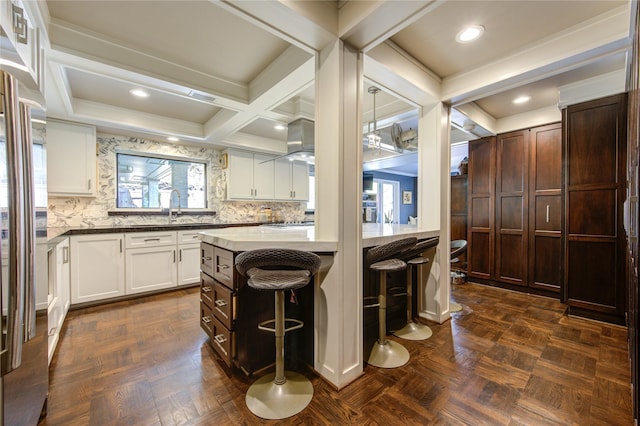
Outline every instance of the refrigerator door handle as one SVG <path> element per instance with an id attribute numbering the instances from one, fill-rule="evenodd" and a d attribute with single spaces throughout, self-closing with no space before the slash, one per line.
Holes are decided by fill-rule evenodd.
<path id="1" fill-rule="evenodd" d="M 24 177 L 24 216 L 31 219 L 25 221 L 24 233 L 24 242 L 26 250 L 25 264 L 24 315 L 24 343 L 36 337 L 36 303 L 35 270 L 35 225 L 36 221 L 35 212 L 35 190 L 33 180 L 33 171 L 31 125 L 31 118 L 30 109 L 27 104 L 20 103 L 20 119 L 22 142 L 22 154 Z"/>
<path id="2" fill-rule="evenodd" d="M 24 224 L 22 189 L 23 177 L 20 173 L 22 166 L 22 152 L 20 148 L 20 141 L 17 88 L 17 81 L 9 74 L 2 71 L 2 97 L 5 120 L 7 163 L 8 192 L 9 216 L 8 248 L 9 254 L 8 275 L 9 279 L 7 295 L 8 295 L 7 307 L 6 340 L 3 344 L 2 351 L 2 376 L 6 375 L 21 365 L 24 315 L 24 260 L 18 255 L 25 252 L 22 246 L 24 232 L 23 228 Z"/>

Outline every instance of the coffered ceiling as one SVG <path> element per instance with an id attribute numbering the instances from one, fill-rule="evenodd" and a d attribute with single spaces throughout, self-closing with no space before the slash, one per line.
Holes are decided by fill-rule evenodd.
<path id="1" fill-rule="evenodd" d="M 154 1 L 75 1 L 47 0 L 50 47 L 48 54 L 47 106 L 50 117 L 96 124 L 101 131 L 160 139 L 173 135 L 189 143 L 201 143 L 216 147 L 237 146 L 276 152 L 285 152 L 286 131 L 273 129 L 275 124 L 285 124 L 301 117 L 313 119 L 315 54 L 337 36 L 376 59 L 390 48 L 424 71 L 436 85 L 435 96 L 461 110 L 453 116 L 452 141 L 470 139 L 500 130 L 500 122 L 511 116 L 556 107 L 560 101 L 560 88 L 586 79 L 617 72 L 623 74 L 627 59 L 630 0 L 584 1 L 371 1 Z M 383 124 L 407 118 L 416 107 L 385 86 L 376 99 L 376 118 Z M 456 33 L 467 24 L 483 25 L 485 34 L 475 43 L 460 44 L 455 41 Z M 373 118 L 373 99 L 364 89 L 364 124 Z M 516 106 L 510 101 L 519 93 L 531 96 L 530 103 Z M 136 87 L 147 90 L 149 98 L 136 98 L 128 92 Z M 365 84 L 377 84 L 365 68 Z M 476 124 L 472 132 L 462 130 L 464 122 Z"/>

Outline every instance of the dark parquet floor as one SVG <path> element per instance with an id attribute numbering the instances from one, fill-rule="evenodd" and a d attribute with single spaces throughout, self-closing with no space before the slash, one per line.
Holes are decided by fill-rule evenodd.
<path id="1" fill-rule="evenodd" d="M 315 393 L 311 403 L 300 415 L 278 422 L 264 421 L 252 415 L 245 406 L 244 395 L 252 380 L 228 371 L 216 358 L 199 326 L 198 288 L 194 288 L 70 312 L 50 369 L 49 413 L 43 425 L 247 425 L 270 423 L 282 425 L 559 425 L 632 425 L 629 363 L 628 363 L 625 328 L 564 316 L 565 306 L 554 300 L 468 283 L 453 287 L 453 298 L 465 308 L 443 324 L 430 324 L 434 336 L 423 342 L 402 341 L 411 353 L 411 361 L 403 368 L 387 370 L 366 366 L 362 377 L 339 392 L 311 373 Z"/>

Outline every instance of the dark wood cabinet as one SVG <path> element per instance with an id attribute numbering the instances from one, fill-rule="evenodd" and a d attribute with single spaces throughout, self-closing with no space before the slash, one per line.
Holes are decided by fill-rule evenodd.
<path id="1" fill-rule="evenodd" d="M 494 210 L 495 202 L 495 174 L 496 170 L 495 161 L 496 137 L 488 137 L 469 142 L 468 150 L 469 154 L 468 177 L 468 213 L 467 224 L 468 228 L 467 271 L 469 277 L 484 279 L 489 279 L 493 277 L 495 214 Z"/>
<path id="2" fill-rule="evenodd" d="M 561 294 L 563 275 L 563 245 L 562 132 L 561 122 L 548 125 L 510 132 L 469 142 L 468 225 L 468 275 L 482 282 L 514 289 L 520 289 L 550 296 Z"/>
<path id="3" fill-rule="evenodd" d="M 624 204 L 626 193 L 626 95 L 622 94 L 570 106 L 563 111 L 564 129 L 566 212 L 565 224 L 567 240 L 565 255 L 565 297 L 570 313 L 623 324 L 626 307 L 626 272 L 625 263 Z"/>
<path id="4" fill-rule="evenodd" d="M 467 240 L 467 200 L 468 182 L 467 175 L 451 176 L 451 223 L 450 236 L 451 240 Z M 466 271 L 466 253 L 458 258 L 459 262 L 451 267 L 455 269 L 459 268 Z"/>
<path id="5" fill-rule="evenodd" d="M 562 224 L 563 220 L 562 187 L 562 127 L 559 123 L 532 129 L 529 136 L 530 150 L 529 183 L 529 218 L 528 255 L 529 286 L 559 293 L 562 287 L 563 255 L 563 242 Z"/>

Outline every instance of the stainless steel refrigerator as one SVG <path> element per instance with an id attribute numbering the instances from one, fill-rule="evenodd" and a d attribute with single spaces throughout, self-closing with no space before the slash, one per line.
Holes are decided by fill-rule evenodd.
<path id="1" fill-rule="evenodd" d="M 1 316 L 2 337 L 1 348 L 0 411 L 0 425 L 35 425 L 42 414 L 46 414 L 46 400 L 48 387 L 47 326 L 47 291 L 48 287 L 46 237 L 46 178 L 46 173 L 35 167 L 37 177 L 34 179 L 34 149 L 41 165 L 44 147 L 32 145 L 32 112 L 42 106 L 30 99 L 30 89 L 20 83 L 20 72 L 12 72 L 12 67 L 4 62 L 0 64 L 1 87 L 0 148 L 0 228 L 1 235 L 0 256 L 2 269 Z"/>

